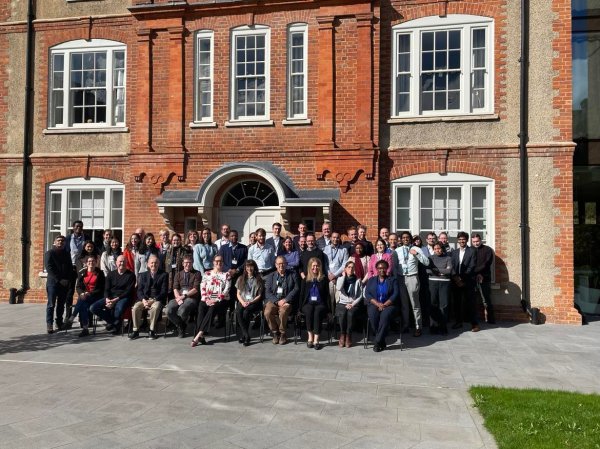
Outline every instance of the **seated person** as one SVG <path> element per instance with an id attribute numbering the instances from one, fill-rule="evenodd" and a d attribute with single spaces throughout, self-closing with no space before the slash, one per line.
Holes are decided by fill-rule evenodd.
<path id="1" fill-rule="evenodd" d="M 133 332 L 129 339 L 135 339 L 139 337 L 139 331 L 143 310 L 148 311 L 150 331 L 148 337 L 152 339 L 156 339 L 155 327 L 157 320 L 160 316 L 167 299 L 168 285 L 168 276 L 165 271 L 159 270 L 159 259 L 157 255 L 152 254 L 149 258 L 147 264 L 148 271 L 145 271 L 139 274 L 138 278 L 137 299 L 132 309 Z"/>
<path id="2" fill-rule="evenodd" d="M 363 288 L 361 280 L 355 273 L 355 265 L 354 258 L 345 263 L 344 274 L 337 279 L 336 289 L 338 293 L 339 302 L 337 303 L 335 313 L 340 326 L 340 332 L 339 347 L 351 348 L 353 322 L 356 311 L 362 306 L 363 296 Z"/>
<path id="3" fill-rule="evenodd" d="M 365 292 L 365 299 L 367 303 L 367 310 L 371 326 L 375 334 L 375 342 L 373 350 L 378 353 L 386 348 L 386 344 L 385 339 L 387 335 L 390 323 L 396 312 L 396 303 L 398 296 L 397 280 L 393 277 L 388 277 L 387 272 L 389 267 L 388 262 L 382 259 L 378 261 L 376 265 L 377 275 L 369 279 L 366 285 Z"/>
<path id="4" fill-rule="evenodd" d="M 266 303 L 264 311 L 265 318 L 271 331 L 273 338 L 273 344 L 287 344 L 286 332 L 288 316 L 291 312 L 299 292 L 299 289 L 296 275 L 286 270 L 286 259 L 282 256 L 278 256 L 275 261 L 276 271 L 267 276 L 265 288 L 265 299 Z M 276 321 L 279 317 L 279 323 Z"/>
<path id="5" fill-rule="evenodd" d="M 329 279 L 324 274 L 321 260 L 316 257 L 312 257 L 308 262 L 308 272 L 302 282 L 300 301 L 301 309 L 306 318 L 306 323 L 308 334 L 307 347 L 318 350 L 322 349 L 319 339 L 323 320 L 327 314 L 331 313 L 330 306 Z"/>
<path id="6" fill-rule="evenodd" d="M 114 334 L 118 333 L 118 326 L 122 317 L 123 313 L 133 297 L 136 280 L 135 274 L 126 268 L 126 260 L 124 255 L 120 255 L 116 260 L 117 270 L 110 272 L 106 278 L 104 293 L 104 298 L 94 302 L 90 309 L 91 312 L 107 323 L 106 328 L 107 331 L 113 331 Z"/>
<path id="7" fill-rule="evenodd" d="M 89 335 L 89 310 L 92 304 L 102 298 L 104 292 L 105 282 L 105 277 L 103 272 L 97 266 L 97 258 L 92 255 L 87 257 L 85 263 L 86 267 L 79 271 L 76 285 L 76 289 L 78 296 L 77 302 L 72 315 L 67 320 L 69 324 L 72 324 L 76 316 L 79 315 L 79 320 L 82 330 L 78 337 L 84 337 Z"/>
<path id="8" fill-rule="evenodd" d="M 200 288 L 201 294 L 201 300 L 199 304 L 198 311 L 197 326 L 198 332 L 191 343 L 193 348 L 199 344 L 205 345 L 207 343 L 205 339 L 204 334 L 209 330 L 214 314 L 218 312 L 220 308 L 227 307 L 228 303 L 231 280 L 228 272 L 223 272 L 223 257 L 218 255 L 213 258 L 213 269 L 205 272 L 202 279 Z"/>
<path id="9" fill-rule="evenodd" d="M 245 269 L 243 274 L 238 277 L 236 285 L 236 297 L 237 303 L 236 314 L 242 333 L 242 338 L 238 341 L 245 346 L 249 346 L 250 342 L 250 321 L 252 314 L 261 310 L 264 287 L 262 278 L 258 272 L 258 268 L 255 261 L 249 260 L 244 264 Z"/>
<path id="10" fill-rule="evenodd" d="M 175 276 L 173 290 L 174 298 L 167 304 L 167 314 L 169 321 L 175 325 L 177 329 L 178 337 L 184 338 L 188 320 L 190 315 L 196 312 L 198 308 L 201 277 L 200 273 L 193 269 L 193 258 L 190 254 L 183 257 L 183 270 L 178 272 Z"/>

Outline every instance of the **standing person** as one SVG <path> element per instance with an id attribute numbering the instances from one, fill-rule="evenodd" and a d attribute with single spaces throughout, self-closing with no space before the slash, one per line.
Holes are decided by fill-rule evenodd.
<path id="1" fill-rule="evenodd" d="M 266 238 L 266 243 L 272 246 L 275 250 L 276 256 L 278 256 L 284 251 L 283 244 L 284 239 L 281 236 L 282 225 L 276 221 L 272 226 L 272 237 Z"/>
<path id="2" fill-rule="evenodd" d="M 450 291 L 450 286 L 452 271 L 452 261 L 450 256 L 444 253 L 442 244 L 438 242 L 433 245 L 433 254 L 429 257 L 430 263 L 427 269 L 429 276 L 428 282 L 431 299 L 431 308 L 430 313 L 431 317 L 430 328 L 431 333 L 439 333 L 443 335 L 447 335 L 448 310 Z"/>
<path id="3" fill-rule="evenodd" d="M 495 318 L 494 309 L 491 297 L 491 270 L 495 257 L 493 249 L 482 243 L 481 235 L 476 232 L 471 239 L 472 247 L 476 253 L 475 281 L 479 284 L 483 298 L 485 309 L 487 313 L 487 323 L 491 324 L 495 324 Z"/>
<path id="4" fill-rule="evenodd" d="M 255 232 L 251 232 L 249 235 L 249 247 L 255 245 L 257 241 L 256 233 Z"/>
<path id="5" fill-rule="evenodd" d="M 433 232 L 429 232 L 426 237 L 426 245 L 422 247 L 423 252 L 426 257 L 429 257 L 434 254 L 434 246 L 436 242 L 437 244 L 437 235 Z"/>
<path id="6" fill-rule="evenodd" d="M 377 275 L 377 271 L 376 267 L 377 263 L 381 260 L 385 260 L 388 265 L 388 270 L 387 275 L 391 277 L 393 270 L 393 262 L 392 255 L 385 250 L 387 250 L 386 243 L 382 239 L 378 239 L 375 244 L 375 248 L 376 252 L 370 257 L 368 268 L 368 278 L 373 277 Z"/>
<path id="7" fill-rule="evenodd" d="M 448 233 L 443 231 L 444 232 L 440 232 L 438 238 L 439 242 L 443 245 L 444 251 L 447 254 L 451 254 L 453 250 L 449 243 L 448 237 Z"/>
<path id="8" fill-rule="evenodd" d="M 169 277 L 169 295 L 172 297 L 173 286 L 176 275 L 183 270 L 183 262 L 184 256 L 189 255 L 182 245 L 182 241 L 181 237 L 178 233 L 174 233 L 171 237 L 171 244 L 165 255 L 165 270 Z"/>
<path id="9" fill-rule="evenodd" d="M 142 265 L 142 260 L 143 256 L 141 253 L 141 243 L 142 241 L 139 234 L 133 233 L 130 237 L 129 241 L 126 245 L 123 255 L 125 258 L 128 270 L 132 272 L 137 276 Z"/>
<path id="10" fill-rule="evenodd" d="M 90 308 L 91 312 L 107 323 L 106 328 L 107 331 L 113 331 L 114 334 L 118 333 L 118 327 L 123 314 L 130 301 L 133 297 L 136 283 L 136 278 L 134 273 L 127 269 L 124 255 L 120 255 L 116 260 L 117 270 L 109 273 L 105 280 L 104 298 L 94 302 Z"/>
<path id="11" fill-rule="evenodd" d="M 193 253 L 195 245 L 199 243 L 200 243 L 201 240 L 198 231 L 194 230 L 193 230 L 188 231 L 188 232 L 186 240 L 184 246 L 187 250 L 189 253 Z"/>
<path id="12" fill-rule="evenodd" d="M 167 266 L 166 259 L 166 255 L 171 245 L 170 242 L 170 233 L 168 229 L 164 228 L 159 231 L 159 241 L 157 245 L 158 249 L 158 253 L 161 267 L 166 271 Z"/>
<path id="13" fill-rule="evenodd" d="M 79 320 L 82 330 L 78 336 L 81 338 L 89 335 L 89 322 L 90 308 L 94 302 L 102 298 L 104 292 L 105 282 L 105 277 L 103 272 L 97 266 L 97 258 L 93 256 L 88 256 L 86 260 L 85 267 L 79 272 L 76 286 L 76 290 L 78 294 L 78 299 L 72 316 L 67 319 L 72 324 L 76 316 L 79 316 Z"/>
<path id="14" fill-rule="evenodd" d="M 386 349 L 386 338 L 391 321 L 396 312 L 396 303 L 398 295 L 397 288 L 397 284 L 393 278 L 387 276 L 389 268 L 387 260 L 381 260 L 377 262 L 376 268 L 378 275 L 370 278 L 367 283 L 365 290 L 365 297 L 370 324 L 375 334 L 373 351 L 380 352 Z"/>
<path id="15" fill-rule="evenodd" d="M 429 286 L 427 270 L 425 265 L 419 264 L 418 272 L 420 289 L 419 287 L 419 299 L 421 308 L 422 322 L 424 327 L 429 325 L 430 321 L 430 311 L 431 299 L 429 290 Z M 423 243 L 421 237 L 416 233 L 413 237 L 413 246 L 420 248 L 426 258 L 429 259 L 430 254 L 428 250 L 423 247 Z"/>
<path id="16" fill-rule="evenodd" d="M 349 260 L 353 260 L 355 264 L 354 269 L 356 275 L 364 286 L 369 278 L 368 271 L 369 258 L 364 252 L 364 248 L 363 244 L 359 242 L 354 248 L 354 253 L 350 256 Z"/>
<path id="17" fill-rule="evenodd" d="M 336 306 L 335 312 L 340 328 L 340 333 L 339 346 L 342 347 L 350 348 L 352 343 L 352 331 L 354 323 L 355 313 L 361 306 L 364 298 L 363 293 L 363 286 L 361 280 L 355 273 L 355 263 L 352 259 L 345 263 L 344 274 L 338 278 L 336 287 L 338 294 L 339 301 Z"/>
<path id="18" fill-rule="evenodd" d="M 77 256 L 76 261 L 76 267 L 78 275 L 83 268 L 86 268 L 87 258 L 90 256 L 96 258 L 96 265 L 98 265 L 100 260 L 100 256 L 92 240 L 86 240 L 81 251 Z"/>
<path id="19" fill-rule="evenodd" d="M 248 260 L 254 260 L 256 263 L 260 274 L 264 277 L 275 269 L 274 264 L 276 256 L 274 247 L 266 243 L 266 232 L 264 228 L 260 228 L 256 230 L 257 243 L 248 249 Z"/>
<path id="20" fill-rule="evenodd" d="M 140 248 L 140 267 L 138 273 L 142 273 L 148 270 L 148 263 L 151 256 L 156 256 L 159 261 L 159 268 L 164 272 L 164 268 L 160 265 L 160 258 L 158 257 L 159 253 L 155 239 L 153 233 L 147 233 L 143 242 Z"/>
<path id="21" fill-rule="evenodd" d="M 193 269 L 193 258 L 189 255 L 185 255 L 183 259 L 183 270 L 179 271 L 175 277 L 173 289 L 174 298 L 170 300 L 167 306 L 167 316 L 170 322 L 176 326 L 178 337 L 183 339 L 186 335 L 186 330 L 189 317 L 197 311 L 199 301 L 201 274 Z"/>
<path id="22" fill-rule="evenodd" d="M 141 273 L 138 278 L 137 299 L 132 308 L 133 334 L 128 338 L 133 339 L 138 339 L 143 310 L 147 310 L 149 317 L 149 339 L 156 339 L 155 327 L 158 319 L 167 300 L 168 288 L 168 277 L 166 273 L 159 269 L 159 257 L 153 253 L 148 260 L 147 267 L 149 269 Z"/>
<path id="23" fill-rule="evenodd" d="M 103 232 L 103 241 L 99 251 L 102 255 L 105 252 L 110 251 L 110 243 L 113 237 L 112 232 L 113 231 L 109 229 L 105 229 Z"/>
<path id="24" fill-rule="evenodd" d="M 297 235 L 293 237 L 294 244 L 297 250 L 298 248 L 299 250 L 299 238 L 307 235 L 307 228 L 305 223 L 301 222 L 298 226 L 298 233 Z"/>
<path id="25" fill-rule="evenodd" d="M 261 310 L 264 287 L 262 278 L 258 272 L 258 268 L 255 261 L 249 260 L 244 263 L 244 267 L 243 274 L 238 277 L 236 284 L 236 296 L 237 302 L 236 313 L 239 325 L 242 333 L 242 338 L 238 341 L 245 346 L 249 346 L 251 341 L 250 334 L 250 320 L 252 315 Z"/>
<path id="26" fill-rule="evenodd" d="M 307 245 L 306 250 L 300 253 L 300 275 L 303 280 L 306 276 L 310 268 L 309 263 L 310 259 L 314 257 L 320 260 L 322 267 L 326 266 L 326 260 L 325 256 L 321 250 L 317 248 L 316 243 L 315 235 L 309 232 L 306 236 L 306 243 Z"/>
<path id="27" fill-rule="evenodd" d="M 389 248 L 389 243 L 388 241 L 390 232 L 388 227 L 382 227 L 379 232 L 379 238 L 383 240 L 385 243 L 387 248 L 388 246 Z"/>
<path id="28" fill-rule="evenodd" d="M 363 225 L 359 225 L 357 228 L 357 232 L 358 240 L 362 243 L 363 243 L 365 250 L 365 254 L 370 257 L 370 256 L 374 254 L 375 251 L 372 243 L 366 239 L 367 229 L 367 227 Z"/>
<path id="29" fill-rule="evenodd" d="M 110 244 L 110 250 L 103 253 L 101 257 L 101 268 L 106 278 L 108 273 L 117 269 L 116 263 L 116 259 L 122 254 L 119 240 L 116 238 L 112 238 Z"/>
<path id="30" fill-rule="evenodd" d="M 401 240 L 402 246 L 396 249 L 401 270 L 408 295 L 408 299 L 412 306 L 415 323 L 415 328 L 414 337 L 420 337 L 422 333 L 422 324 L 421 307 L 419 297 L 420 284 L 419 275 L 419 263 L 428 266 L 430 261 L 423 254 L 421 249 L 412 245 L 412 234 L 407 231 L 401 232 Z M 402 327 L 408 327 L 408 304 L 404 295 L 400 295 L 404 300 L 402 306 L 402 314 L 405 326 Z"/>
<path id="31" fill-rule="evenodd" d="M 217 253 L 217 246 L 212 243 L 212 234 L 210 228 L 206 228 L 202 230 L 202 237 L 200 242 L 194 246 L 193 254 L 194 260 L 194 269 L 203 275 L 207 271 L 212 270 L 213 266 L 213 260 Z M 227 225 L 227 233 L 229 236 L 229 227 Z"/>
<path id="32" fill-rule="evenodd" d="M 299 292 L 299 288 L 296 275 L 286 270 L 286 259 L 280 255 L 275 261 L 276 271 L 267 276 L 265 288 L 265 303 L 264 314 L 273 338 L 273 344 L 283 344 L 287 343 L 286 330 L 288 317 L 295 305 Z"/>
<path id="33" fill-rule="evenodd" d="M 144 229 L 142 227 L 138 227 L 137 229 L 136 227 L 135 233 L 140 237 L 140 241 L 144 241 L 145 237 L 146 234 Z"/>
<path id="34" fill-rule="evenodd" d="M 477 332 L 480 330 L 474 298 L 476 258 L 476 254 L 474 249 L 466 245 L 469 237 L 466 232 L 458 232 L 457 237 L 458 248 L 451 252 L 452 263 L 454 275 L 453 278 L 453 290 L 454 310 L 455 324 L 451 327 L 454 329 L 462 328 L 465 315 L 466 314 L 471 322 L 471 328 L 472 332 Z"/>
<path id="35" fill-rule="evenodd" d="M 299 275 L 300 259 L 300 253 L 294 246 L 292 237 L 287 236 L 284 241 L 283 244 L 284 249 L 281 255 L 285 258 L 286 262 L 287 271 L 293 273 L 297 276 Z"/>
<path id="36" fill-rule="evenodd" d="M 327 269 L 326 271 L 329 283 L 329 295 L 331 303 L 328 308 L 333 311 L 335 307 L 337 288 L 337 280 L 344 272 L 344 266 L 348 258 L 347 250 L 341 246 L 341 240 L 339 232 L 332 232 L 331 237 L 330 244 L 325 246 L 323 252 L 325 256 Z"/>
<path id="37" fill-rule="evenodd" d="M 228 273 L 222 271 L 223 265 L 223 257 L 216 255 L 213 261 L 213 268 L 205 272 L 202 278 L 201 285 L 201 299 L 198 310 L 197 326 L 198 332 L 192 341 L 191 346 L 194 347 L 199 344 L 203 345 L 207 344 L 204 334 L 210 329 L 213 318 L 213 314 L 218 313 L 219 309 L 227 307 L 231 283 L 230 278 Z"/>
<path id="38" fill-rule="evenodd" d="M 44 263 L 47 274 L 46 290 L 47 294 L 46 321 L 48 335 L 54 332 L 54 313 L 56 309 L 56 325 L 59 330 L 63 328 L 63 314 L 68 290 L 69 286 L 72 282 L 73 270 L 72 260 L 68 252 L 64 250 L 66 238 L 60 235 L 55 238 L 52 248 L 45 253 Z"/>
<path id="39" fill-rule="evenodd" d="M 224 245 L 229 245 L 229 241 L 230 227 L 228 224 L 222 224 L 220 230 L 220 238 L 215 242 L 215 246 L 217 250 L 217 251 Z"/>
<path id="40" fill-rule="evenodd" d="M 319 339 L 322 328 L 322 322 L 326 315 L 331 313 L 329 289 L 329 282 L 327 277 L 323 272 L 323 266 L 321 260 L 313 257 L 309 260 L 308 265 L 309 269 L 307 274 L 302 283 L 300 297 L 300 306 L 302 311 L 306 318 L 306 323 L 308 335 L 307 347 L 318 350 L 322 349 Z"/>
<path id="41" fill-rule="evenodd" d="M 70 256 L 72 264 L 72 273 L 71 280 L 66 294 L 65 307 L 66 305 L 65 314 L 65 319 L 68 319 L 72 313 L 73 298 L 75 291 L 75 285 L 78 271 L 77 266 L 77 259 L 84 248 L 85 240 L 83 222 L 80 220 L 75 220 L 72 224 L 72 232 L 66 239 L 65 249 Z"/>
<path id="42" fill-rule="evenodd" d="M 363 254 L 364 252 L 364 244 L 358 240 L 358 235 L 357 230 L 354 226 L 347 228 L 347 234 L 348 240 L 343 243 L 343 246 L 346 248 L 349 255 L 353 255 L 355 253 L 355 249 L 356 244 L 361 243 L 363 246 Z"/>
<path id="43" fill-rule="evenodd" d="M 237 278 L 244 272 L 244 266 L 247 259 L 248 251 L 247 246 L 238 241 L 238 230 L 230 230 L 229 237 L 230 241 L 229 245 L 222 245 L 218 252 L 218 253 L 223 259 L 224 270 L 229 272 L 229 274 L 232 280 L 232 285 L 236 282 Z"/>
<path id="44" fill-rule="evenodd" d="M 324 251 L 325 247 L 329 245 L 331 243 L 331 239 L 332 235 L 331 226 L 329 222 L 325 222 L 322 226 L 322 235 L 316 242 L 317 246 L 320 250 Z"/>

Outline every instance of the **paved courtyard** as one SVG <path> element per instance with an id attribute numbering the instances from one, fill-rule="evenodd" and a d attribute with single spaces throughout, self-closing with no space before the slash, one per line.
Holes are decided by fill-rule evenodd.
<path id="1" fill-rule="evenodd" d="M 113 336 L 101 330 L 96 336 L 78 340 L 77 331 L 46 335 L 43 304 L 0 305 L 0 448 L 233 448 L 386 448 L 496 448 L 471 401 L 466 388 L 475 384 L 562 389 L 584 392 L 600 392 L 600 321 L 581 327 L 505 323 L 501 326 L 485 327 L 479 333 L 452 331 L 448 337 L 405 337 L 406 350 L 400 351 L 396 343 L 387 351 L 378 354 L 359 345 L 345 350 L 332 345 L 320 351 L 308 350 L 304 344 L 273 347 L 269 340 L 245 348 L 235 341 L 223 343 L 221 330 L 208 340 L 215 343 L 191 349 L 190 338 L 129 341 L 126 337 Z"/>

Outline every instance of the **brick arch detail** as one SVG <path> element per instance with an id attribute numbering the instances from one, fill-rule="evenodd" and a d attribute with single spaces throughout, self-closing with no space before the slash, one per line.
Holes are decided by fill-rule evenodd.
<path id="1" fill-rule="evenodd" d="M 61 168 L 46 171 L 37 178 L 44 190 L 48 184 L 59 181 L 71 178 L 86 177 L 86 172 L 85 165 L 81 165 Z M 125 179 L 122 173 L 110 168 L 102 167 L 95 167 L 91 166 L 89 176 L 92 177 L 106 179 L 121 183 L 125 185 Z"/>
<path id="2" fill-rule="evenodd" d="M 398 10 L 402 17 L 392 22 L 392 25 L 394 25 L 416 19 L 431 16 L 439 16 L 444 13 L 448 15 L 453 14 L 464 14 L 481 16 L 494 18 L 498 18 L 501 14 L 499 5 L 492 4 L 487 2 L 484 4 L 479 0 L 472 0 L 453 3 L 431 3 L 427 5 L 421 4 L 411 4 L 411 6 L 403 8 L 399 6 Z"/>
<path id="3" fill-rule="evenodd" d="M 459 161 L 449 160 L 447 164 L 447 172 L 460 173 L 482 176 L 496 180 L 502 177 L 501 172 L 497 167 L 475 162 Z M 390 181 L 392 181 L 409 176 L 414 175 L 432 173 L 432 166 L 431 161 L 418 162 L 406 164 L 400 163 L 394 164 L 390 176 Z"/>

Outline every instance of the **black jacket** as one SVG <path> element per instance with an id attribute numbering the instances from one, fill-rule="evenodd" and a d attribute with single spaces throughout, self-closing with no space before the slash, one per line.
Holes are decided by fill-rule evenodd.
<path id="1" fill-rule="evenodd" d="M 321 300 L 321 303 L 327 307 L 328 312 L 331 312 L 330 308 L 331 304 L 329 290 L 329 281 L 327 276 L 323 276 L 322 280 L 317 282 L 317 286 Z M 310 292 L 312 284 L 312 281 L 307 281 L 305 278 L 302 282 L 300 297 L 300 306 L 301 308 L 310 301 Z"/>
<path id="2" fill-rule="evenodd" d="M 92 298 L 101 299 L 104 292 L 105 282 L 105 276 L 102 270 L 96 267 L 94 270 L 97 277 L 96 283 L 93 290 L 90 292 L 92 297 Z M 79 295 L 87 292 L 86 285 L 84 279 L 87 272 L 87 267 L 79 271 L 76 286 L 76 290 Z"/>
<path id="3" fill-rule="evenodd" d="M 168 285 L 169 281 L 167 273 L 161 270 L 157 271 L 153 279 L 149 270 L 138 274 L 137 301 L 145 299 L 153 298 L 161 303 L 165 304 L 167 299 Z"/>
<path id="4" fill-rule="evenodd" d="M 284 298 L 286 302 L 293 305 L 297 298 L 300 290 L 298 284 L 296 275 L 292 273 L 288 272 L 282 277 L 275 271 L 267 276 L 265 282 L 265 300 L 274 303 Z M 277 289 L 280 284 L 283 289 L 282 298 L 277 293 Z"/>
<path id="5" fill-rule="evenodd" d="M 492 248 L 483 244 L 478 248 L 474 248 L 476 252 L 476 259 L 475 276 L 480 274 L 483 276 L 483 280 L 487 282 L 491 282 L 491 267 L 493 263 L 494 259 L 494 253 Z"/>
<path id="6" fill-rule="evenodd" d="M 460 248 L 457 248 L 450 254 L 452 262 L 453 272 L 454 275 L 459 275 L 463 280 L 468 281 L 472 281 L 474 278 L 477 259 L 475 251 L 472 247 L 467 246 L 465 249 L 465 253 L 461 264 L 460 261 Z"/>
<path id="7" fill-rule="evenodd" d="M 74 278 L 74 272 L 70 255 L 64 248 L 54 248 L 47 251 L 44 258 L 45 266 L 47 274 L 47 285 L 57 285 L 61 280 L 72 281 Z"/>

